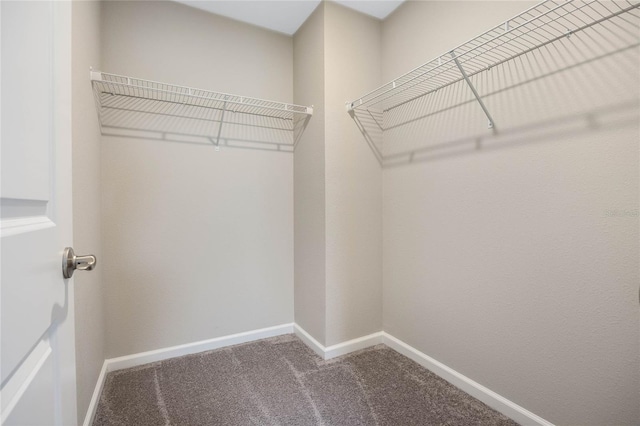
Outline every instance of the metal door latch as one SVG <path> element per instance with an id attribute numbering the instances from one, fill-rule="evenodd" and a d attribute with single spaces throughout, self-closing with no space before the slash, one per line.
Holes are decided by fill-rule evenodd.
<path id="1" fill-rule="evenodd" d="M 64 250 L 62 262 L 63 278 L 71 278 L 75 270 L 83 270 L 90 271 L 94 269 L 96 265 L 97 260 L 94 255 L 90 255 L 76 256 L 73 249 L 70 247 L 68 247 Z"/>

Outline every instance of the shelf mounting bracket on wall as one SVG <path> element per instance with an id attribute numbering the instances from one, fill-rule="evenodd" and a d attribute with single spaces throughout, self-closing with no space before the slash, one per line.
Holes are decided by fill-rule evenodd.
<path id="1" fill-rule="evenodd" d="M 219 145 L 222 127 L 224 122 L 224 117 L 226 112 L 228 96 L 225 96 L 225 102 L 224 102 L 221 114 L 220 123 L 217 134 L 216 143 L 215 142 L 216 147 L 215 150 L 219 152 Z"/>
<path id="2" fill-rule="evenodd" d="M 488 128 L 493 129 L 494 133 L 496 130 L 494 122 L 486 106 L 463 68 L 453 50 L 450 53 L 451 56 L 461 73 L 464 79 L 470 88 L 472 92 L 486 116 L 488 120 Z"/>
<path id="3" fill-rule="evenodd" d="M 380 130 L 384 130 L 382 125 L 369 109 L 366 110 L 369 115 L 376 124 Z"/>

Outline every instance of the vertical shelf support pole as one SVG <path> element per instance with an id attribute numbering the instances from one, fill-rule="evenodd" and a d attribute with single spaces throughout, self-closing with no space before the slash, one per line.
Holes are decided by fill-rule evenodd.
<path id="1" fill-rule="evenodd" d="M 465 71 L 461 65 L 454 52 L 455 51 L 450 52 L 452 58 L 459 69 L 464 79 L 470 88 L 472 92 L 479 104 L 486 116 L 488 120 L 488 129 L 495 129 L 494 122 L 489 112 L 481 98 Z"/>

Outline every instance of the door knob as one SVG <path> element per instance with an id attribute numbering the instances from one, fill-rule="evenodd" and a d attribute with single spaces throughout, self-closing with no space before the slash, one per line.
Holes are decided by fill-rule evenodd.
<path id="1" fill-rule="evenodd" d="M 70 247 L 68 247 L 64 250 L 62 263 L 63 275 L 64 278 L 71 278 L 75 270 L 84 270 L 89 271 L 93 270 L 95 266 L 97 261 L 95 255 L 90 255 L 76 256 L 73 249 Z"/>

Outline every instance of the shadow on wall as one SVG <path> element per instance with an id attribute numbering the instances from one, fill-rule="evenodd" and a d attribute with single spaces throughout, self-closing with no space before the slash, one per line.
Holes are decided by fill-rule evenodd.
<path id="1" fill-rule="evenodd" d="M 625 25 L 617 25 L 614 29 L 593 27 L 517 55 L 510 59 L 474 72 L 469 78 L 493 119 L 494 127 L 488 126 L 489 120 L 453 61 L 445 72 L 458 74 L 455 79 L 446 81 L 436 89 L 419 93 L 400 103 L 380 109 L 356 108 L 350 113 L 383 168 L 387 168 L 469 154 L 483 150 L 517 146 L 531 142 L 553 141 L 567 135 L 637 125 L 640 108 L 640 45 L 639 16 L 631 15 Z M 415 85 L 407 90 L 416 90 Z"/>

